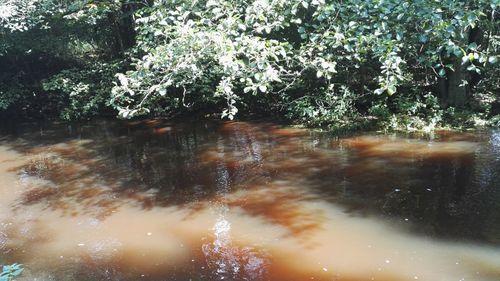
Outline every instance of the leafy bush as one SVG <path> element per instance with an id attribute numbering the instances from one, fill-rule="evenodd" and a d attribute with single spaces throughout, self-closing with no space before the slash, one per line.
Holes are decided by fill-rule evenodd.
<path id="1" fill-rule="evenodd" d="M 310 124 L 342 123 L 357 116 L 358 108 L 369 107 L 382 109 L 382 105 L 366 104 L 359 98 L 368 92 L 375 96 L 400 94 L 398 109 L 416 117 L 408 126 L 422 127 L 421 114 L 430 114 L 425 121 L 435 125 L 441 121 L 436 108 L 428 108 L 432 95 L 428 95 L 421 101 L 407 89 L 417 88 L 427 92 L 430 84 L 435 97 L 439 94 L 451 105 L 463 106 L 463 101 L 453 89 L 468 78 L 461 73 L 465 71 L 481 74 L 485 71 L 493 73 L 498 52 L 494 44 L 496 33 L 494 25 L 498 2 L 484 0 L 469 2 L 447 0 L 438 2 L 419 1 L 364 1 L 284 0 L 272 1 L 208 0 L 195 2 L 184 0 L 162 0 L 139 11 L 137 21 L 137 44 L 132 53 L 135 58 L 135 69 L 118 75 L 119 84 L 113 89 L 113 104 L 124 118 L 155 111 L 157 106 L 167 104 L 171 110 L 201 104 L 212 106 L 225 104 L 222 115 L 232 119 L 249 95 L 254 98 L 277 102 L 291 118 Z M 446 79 L 448 92 L 439 93 L 437 85 L 440 79 Z M 484 29 L 481 39 L 473 38 L 479 26 Z M 345 91 L 331 91 L 332 84 L 339 89 L 350 89 L 348 96 Z M 414 108 L 405 108 L 407 102 L 412 103 Z"/>
<path id="2" fill-rule="evenodd" d="M 142 114 L 165 115 L 202 110 L 220 112 L 222 116 L 231 119 L 244 110 L 279 114 L 295 121 L 315 126 L 343 127 L 352 122 L 375 120 L 390 127 L 429 128 L 443 122 L 442 110 L 456 107 L 457 111 L 472 110 L 487 118 L 500 114 L 498 61 L 500 48 L 499 21 L 499 0 L 456 1 L 398 0 L 272 0 L 167 0 L 133 1 L 129 0 L 99 1 L 8 0 L 0 3 L 0 63 L 13 66 L 0 70 L 0 108 L 17 107 L 35 112 L 51 111 L 65 120 L 87 118 L 112 107 L 124 118 Z M 48 63 L 51 67 L 48 74 L 42 62 Z M 12 77 L 24 77 L 11 84 Z"/>
<path id="3" fill-rule="evenodd" d="M 355 107 L 356 96 L 346 87 L 344 86 L 336 91 L 332 84 L 329 88 L 320 90 L 317 94 L 312 94 L 300 97 L 290 102 L 287 108 L 287 118 L 312 126 L 328 126 L 337 129 L 343 128 L 350 125 L 352 121 L 359 117 L 359 114 Z"/>
<path id="4" fill-rule="evenodd" d="M 422 96 L 417 95 L 409 96 L 400 96 L 396 97 L 394 104 L 395 107 L 393 115 L 387 120 L 386 128 L 396 130 L 422 130 L 429 131 L 438 127 L 443 120 L 444 113 L 440 106 L 437 98 L 432 93 L 428 93 Z"/>
<path id="5" fill-rule="evenodd" d="M 43 90 L 50 95 L 59 95 L 57 99 L 63 101 L 58 110 L 61 119 L 66 120 L 74 120 L 87 118 L 104 113 L 107 109 L 111 94 L 111 89 L 113 86 L 113 75 L 120 70 L 121 66 L 119 62 L 103 63 L 105 62 L 98 62 L 89 64 L 83 67 L 64 70 L 48 79 L 42 81 Z"/>

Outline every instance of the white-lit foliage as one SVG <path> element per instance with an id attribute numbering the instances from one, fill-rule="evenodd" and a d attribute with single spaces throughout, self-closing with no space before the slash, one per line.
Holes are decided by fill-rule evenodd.
<path id="1" fill-rule="evenodd" d="M 27 30 L 34 24 L 39 23 L 40 18 L 35 15 L 41 5 L 41 0 L 5 0 L 0 3 L 0 25 L 1 29 L 8 32 L 23 31 Z"/>
<path id="2" fill-rule="evenodd" d="M 123 0 L 98 1 L 78 0 L 2 0 L 0 3 L 0 55 L 6 55 L 10 50 L 15 49 L 19 52 L 19 46 L 29 46 L 33 47 L 21 51 L 30 52 L 38 45 L 37 40 L 46 39 L 27 36 L 23 36 L 23 34 L 33 30 L 48 30 L 55 27 L 59 29 L 66 26 L 68 32 L 77 32 L 70 26 L 78 23 L 81 27 L 97 25 L 103 19 L 114 13 L 119 14 Z M 67 37 L 77 37 L 77 34 L 63 34 Z M 62 38 L 51 38 L 55 41 L 61 41 Z M 69 44 L 72 42 L 64 42 L 60 44 Z"/>
<path id="3" fill-rule="evenodd" d="M 212 94 L 213 100 L 225 99 L 228 104 L 222 115 L 231 118 L 237 113 L 237 104 L 242 94 L 284 94 L 288 88 L 300 87 L 306 71 L 314 71 L 319 82 L 333 85 L 323 87 L 324 91 L 336 94 L 334 84 L 341 84 L 335 77 L 345 77 L 368 63 L 378 62 L 379 73 L 373 82 L 379 86 L 370 90 L 377 94 L 395 94 L 400 86 L 412 83 L 412 73 L 407 69 L 410 62 L 413 67 L 433 70 L 431 80 L 444 75 L 446 69 L 452 70 L 453 66 L 445 61 L 452 57 L 463 58 L 464 67 L 471 71 L 480 72 L 481 67 L 496 60 L 496 54 L 486 47 L 467 43 L 468 31 L 480 24 L 486 27 L 488 19 L 485 12 L 495 13 L 498 0 L 476 1 L 473 5 L 460 1 L 445 0 L 441 1 L 356 0 L 338 1 L 310 0 L 204 0 L 200 1 L 182 0 L 156 0 L 154 5 L 143 10 L 137 17 L 138 43 L 134 70 L 118 76 L 119 82 L 113 93 L 113 102 L 120 110 L 120 114 L 125 117 L 148 112 L 155 105 L 153 101 L 160 97 L 173 99 L 173 105 L 193 105 L 185 102 L 202 90 Z M 171 91 L 182 92 L 182 97 L 170 97 Z M 205 102 L 194 98 L 191 102 Z M 315 112 L 322 112 L 319 107 Z"/>
<path id="4" fill-rule="evenodd" d="M 236 89 L 245 93 L 269 92 L 274 86 L 284 83 L 282 79 L 287 77 L 292 78 L 298 75 L 298 71 L 293 70 L 294 63 L 289 55 L 291 48 L 290 43 L 265 37 L 272 31 L 282 29 L 282 22 L 263 15 L 283 6 L 291 1 L 282 1 L 273 6 L 265 1 L 257 1 L 248 5 L 241 1 L 173 1 L 156 2 L 153 11 L 137 19 L 138 29 L 139 52 L 146 54 L 136 61 L 136 71 L 118 75 L 120 83 L 113 91 L 122 116 L 133 115 L 142 111 L 148 111 L 147 102 L 153 95 L 166 96 L 173 88 L 184 93 L 179 103 L 185 103 L 185 98 L 194 95 L 193 90 L 199 91 L 200 85 L 208 92 L 212 92 L 215 99 L 220 98 L 226 100 L 227 108 L 222 114 L 232 119 L 237 111 L 236 104 L 238 97 Z"/>

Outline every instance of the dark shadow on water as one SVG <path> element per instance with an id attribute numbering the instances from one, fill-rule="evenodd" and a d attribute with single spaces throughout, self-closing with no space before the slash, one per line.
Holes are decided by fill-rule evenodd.
<path id="1" fill-rule="evenodd" d="M 323 193 L 333 202 L 346 206 L 347 211 L 355 215 L 366 214 L 378 214 L 396 222 L 409 226 L 411 232 L 434 237 L 455 240 L 471 240 L 484 243 L 498 244 L 500 235 L 498 228 L 499 223 L 498 216 L 491 216 L 499 211 L 498 199 L 500 194 L 496 179 L 500 173 L 500 161 L 488 134 L 476 134 L 454 135 L 446 131 L 443 138 L 439 134 L 432 140 L 409 139 L 392 136 L 371 136 L 346 139 L 334 144 L 340 150 L 347 149 L 348 153 L 340 157 L 341 162 L 339 166 L 323 170 L 317 177 L 316 185 L 317 193 Z"/>
<path id="2" fill-rule="evenodd" d="M 177 206 L 194 214 L 212 202 L 217 200 L 228 191 L 221 192 L 219 181 L 230 180 L 231 191 L 269 189 L 268 184 L 281 178 L 281 174 L 297 174 L 306 158 L 280 167 L 281 157 L 288 158 L 306 151 L 296 147 L 298 138 L 309 134 L 303 130 L 289 130 L 270 124 L 256 125 L 248 123 L 226 122 L 189 123 L 176 125 L 158 120 L 141 122 L 98 122 L 91 125 L 80 125 L 54 124 L 42 129 L 28 127 L 9 135 L 4 133 L 3 141 L 17 151 L 31 156 L 29 162 L 14 169 L 28 187 L 15 207 L 21 211 L 23 205 L 41 205 L 48 209 L 60 211 L 63 216 L 90 215 L 102 220 L 120 209 L 123 204 L 133 204 L 146 210 L 156 207 Z M 303 198 L 305 193 L 294 195 L 285 190 L 272 189 L 266 200 L 252 195 L 226 202 L 228 206 L 240 207 L 251 215 L 260 217 L 272 223 L 284 226 L 294 235 L 302 234 L 319 227 L 320 214 L 303 214 L 301 210 L 294 210 L 294 204 L 311 198 Z M 228 179 L 222 179 L 218 170 L 222 167 L 228 175 Z"/>
<path id="3" fill-rule="evenodd" d="M 283 229 L 306 248 L 308 239 L 323 228 L 327 216 L 314 207 L 314 202 L 323 201 L 339 206 L 351 216 L 376 216 L 407 225 L 411 233 L 453 240 L 470 240 L 500 245 L 500 189 L 497 180 L 500 174 L 500 136 L 495 132 L 482 135 L 455 135 L 447 133 L 423 140 L 415 135 L 410 138 L 394 136 L 362 136 L 338 139 L 331 136 L 299 129 L 291 129 L 267 123 L 235 122 L 212 122 L 174 123 L 160 120 L 137 121 L 98 121 L 82 124 L 21 125 L 1 131 L 0 142 L 18 152 L 28 155 L 29 161 L 14 169 L 26 190 L 12 207 L 21 213 L 25 206 L 37 205 L 58 212 L 63 216 L 74 217 L 84 214 L 103 221 L 124 206 L 131 204 L 145 211 L 160 207 L 174 207 L 187 211 L 186 220 L 216 204 L 235 210 Z M 120 257 L 104 258 L 82 255 L 78 261 L 68 261 L 68 269 L 60 268 L 51 276 L 57 280 L 139 280 L 184 280 L 188 277 L 194 280 L 221 280 L 216 273 L 219 260 L 207 260 L 201 250 L 205 242 L 198 242 L 188 260 L 177 265 L 161 264 L 145 273 L 139 268 L 132 268 Z M 310 276 L 293 275 L 295 271 L 261 253 L 257 249 L 236 246 L 230 249 L 229 256 L 214 257 L 246 265 L 252 257 L 263 259 L 272 266 L 255 278 L 242 275 L 252 272 L 252 268 L 230 275 L 226 280 L 307 280 Z M 25 259 L 34 244 L 50 243 L 51 233 L 41 229 L 28 230 L 37 234 L 20 249 L 13 249 L 13 258 Z M 8 236 L 21 236 L 23 229 L 7 229 L 16 233 Z M 322 280 L 321 272 L 315 275 L 315 280 Z M 387 276 L 386 280 L 399 280 L 393 276 Z M 326 272 L 323 280 L 330 280 Z M 346 278 L 337 280 L 356 281 Z M 53 262 L 60 267 L 62 262 Z"/>
<path id="4" fill-rule="evenodd" d="M 500 193 L 497 182 L 500 166 L 493 137 L 489 134 L 463 134 L 439 133 L 432 139 L 423 139 L 413 135 L 410 139 L 393 136 L 362 136 L 338 140 L 327 135 L 298 129 L 289 129 L 267 123 L 231 122 L 213 122 L 173 123 L 161 120 L 137 121 L 98 121 L 82 124 L 21 125 L 12 132 L 4 131 L 1 139 L 17 151 L 32 155 L 32 161 L 15 169 L 24 178 L 44 178 L 45 184 L 35 183 L 23 196 L 17 207 L 24 205 L 42 204 L 47 208 L 62 211 L 63 215 L 90 214 L 102 219 L 116 211 L 124 204 L 135 204 L 146 210 L 156 207 L 176 206 L 196 213 L 210 202 L 220 200 L 220 181 L 228 181 L 231 187 L 229 192 L 248 191 L 244 197 L 225 202 L 232 207 L 239 207 L 252 216 L 260 217 L 274 224 L 286 226 L 292 235 L 299 236 L 321 227 L 321 214 L 296 212 L 295 203 L 320 199 L 343 206 L 345 210 L 355 216 L 374 215 L 409 224 L 414 232 L 442 238 L 473 240 L 500 244 L 499 217 L 493 214 L 500 213 Z M 223 180 L 218 171 L 222 166 L 228 176 Z M 283 184 L 294 187 L 295 192 L 280 188 Z"/>

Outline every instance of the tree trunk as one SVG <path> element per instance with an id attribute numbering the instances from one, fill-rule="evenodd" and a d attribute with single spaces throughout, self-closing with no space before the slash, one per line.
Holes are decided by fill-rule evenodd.
<path id="1" fill-rule="evenodd" d="M 469 88 L 468 83 L 467 85 L 469 79 L 465 69 L 464 70 L 462 66 L 460 61 L 457 57 L 453 63 L 454 71 L 448 72 L 447 83 L 447 100 L 446 104 L 450 106 L 457 107 L 464 107 L 468 99 L 469 93 Z M 467 83 L 464 83 L 465 80 Z"/>

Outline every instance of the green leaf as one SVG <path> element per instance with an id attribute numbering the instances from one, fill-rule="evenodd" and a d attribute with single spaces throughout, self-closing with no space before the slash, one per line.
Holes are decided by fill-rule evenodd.
<path id="1" fill-rule="evenodd" d="M 467 63 L 469 59 L 468 56 L 463 56 L 461 60 L 462 60 L 462 65 Z"/>
<path id="2" fill-rule="evenodd" d="M 428 40 L 428 38 L 426 34 L 423 34 L 419 36 L 419 39 L 421 43 L 426 43 Z"/>
<path id="3" fill-rule="evenodd" d="M 476 50 L 478 46 L 476 42 L 473 42 L 469 44 L 468 47 L 468 48 L 472 50 Z"/>
<path id="4" fill-rule="evenodd" d="M 396 93 L 397 90 L 395 85 L 391 85 L 387 87 L 387 91 L 389 95 L 394 95 L 392 94 Z"/>
<path id="5" fill-rule="evenodd" d="M 476 66 L 474 64 L 470 64 L 472 65 L 469 65 L 466 69 L 469 71 L 476 71 Z"/>

